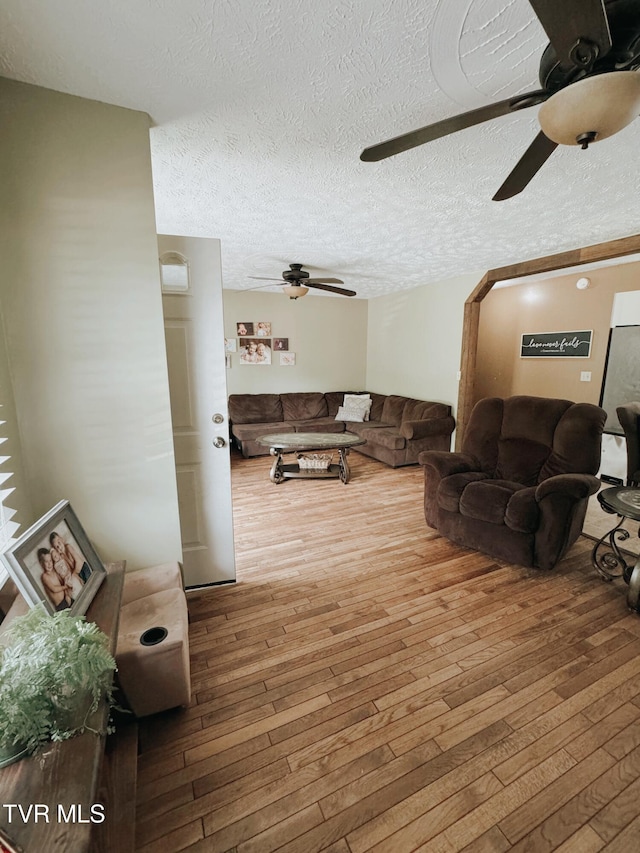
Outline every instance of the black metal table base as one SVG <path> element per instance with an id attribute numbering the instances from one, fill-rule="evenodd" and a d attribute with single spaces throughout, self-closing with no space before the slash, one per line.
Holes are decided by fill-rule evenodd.
<path id="1" fill-rule="evenodd" d="M 618 545 L 631 537 L 629 531 L 621 527 L 627 517 L 620 516 L 617 525 L 599 539 L 592 550 L 592 563 L 603 580 L 608 581 L 621 577 L 628 586 L 627 601 L 629 608 L 640 614 L 640 557 L 632 563 L 628 562 Z"/>

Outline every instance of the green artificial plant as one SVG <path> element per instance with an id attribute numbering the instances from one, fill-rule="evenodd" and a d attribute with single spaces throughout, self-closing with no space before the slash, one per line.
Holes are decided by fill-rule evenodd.
<path id="1" fill-rule="evenodd" d="M 49 740 L 63 740 L 90 729 L 89 720 L 104 698 L 113 706 L 112 681 L 116 663 L 108 648 L 108 637 L 94 624 L 86 621 L 84 616 L 71 616 L 67 610 L 49 616 L 42 607 L 34 607 L 27 614 L 15 618 L 8 628 L 3 641 L 9 644 L 0 647 L 0 745 L 4 750 L 21 748 L 26 753 L 33 752 L 38 745 Z"/>

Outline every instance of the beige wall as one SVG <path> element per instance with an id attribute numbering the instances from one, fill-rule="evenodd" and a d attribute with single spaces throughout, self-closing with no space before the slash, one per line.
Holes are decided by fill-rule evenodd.
<path id="1" fill-rule="evenodd" d="M 147 115 L 7 80 L 0 80 L 0 184 L 4 194 L 0 215 L 3 266 L 0 293 L 28 490 L 35 519 L 62 498 L 68 498 L 104 560 L 127 559 L 129 568 L 180 558 L 181 554 L 158 269 Z"/>
<path id="2" fill-rule="evenodd" d="M 292 367 L 279 366 L 279 353 L 273 353 L 271 365 L 241 365 L 239 352 L 231 354 L 232 367 L 227 371 L 227 384 L 229 393 L 279 393 L 298 391 L 360 390 L 366 388 L 367 344 L 367 301 L 355 298 L 314 296 L 310 295 L 297 300 L 290 300 L 284 294 L 225 290 L 223 295 L 224 305 L 225 337 L 237 339 L 235 323 L 267 321 L 272 323 L 272 336 L 289 338 L 289 349 L 296 353 L 296 365 Z"/>
<path id="3" fill-rule="evenodd" d="M 458 392 L 458 374 L 460 363 L 464 303 L 482 276 L 482 271 L 395 294 L 370 300 L 367 351 L 367 388 L 382 393 L 393 393 L 450 404 L 455 414 Z"/>
<path id="4" fill-rule="evenodd" d="M 575 285 L 578 273 L 491 290 L 481 307 L 476 380 L 474 394 L 475 400 L 490 396 L 506 396 L 521 394 L 556 397 L 598 404 L 605 362 L 614 297 L 617 292 L 636 290 L 640 279 L 640 263 L 629 263 L 587 272 L 591 285 L 587 290 L 579 291 Z M 585 330 L 594 330 L 590 358 L 520 358 L 520 342 L 522 333 Z M 582 371 L 591 371 L 591 382 L 579 381 Z"/>

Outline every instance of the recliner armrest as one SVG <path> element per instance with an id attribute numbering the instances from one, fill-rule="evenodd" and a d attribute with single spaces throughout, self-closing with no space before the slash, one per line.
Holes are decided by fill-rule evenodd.
<path id="1" fill-rule="evenodd" d="M 535 496 L 537 501 L 539 502 L 551 494 L 558 493 L 568 495 L 578 500 L 589 497 L 597 492 L 601 485 L 600 481 L 594 476 L 586 474 L 562 474 L 552 476 L 541 482 L 536 488 Z"/>
<path id="2" fill-rule="evenodd" d="M 402 421 L 400 428 L 400 433 L 406 440 L 419 439 L 437 435 L 451 435 L 455 427 L 455 419 L 451 416 L 437 418 L 428 418 L 412 421 Z"/>
<path id="3" fill-rule="evenodd" d="M 472 471 L 481 471 L 478 460 L 470 454 L 460 453 L 454 453 L 446 451 L 427 450 L 420 453 L 418 457 L 418 463 L 425 467 L 432 467 L 441 478 L 454 474 Z"/>

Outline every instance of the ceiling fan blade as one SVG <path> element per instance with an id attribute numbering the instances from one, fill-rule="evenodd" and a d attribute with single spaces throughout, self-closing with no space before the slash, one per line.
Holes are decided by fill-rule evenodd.
<path id="1" fill-rule="evenodd" d="M 271 287 L 275 287 L 279 284 L 284 284 L 284 282 L 279 280 L 272 280 L 274 281 L 270 284 L 259 285 L 245 288 L 241 289 L 244 291 L 252 291 L 256 289 L 262 289 Z"/>
<path id="2" fill-rule="evenodd" d="M 558 60 L 562 65 L 589 68 L 595 60 L 607 54 L 611 48 L 612 44 L 607 15 L 603 0 L 532 0 L 528 0 L 543 27 L 552 45 Z M 595 54 L 590 45 L 596 45 Z"/>
<path id="3" fill-rule="evenodd" d="M 306 280 L 301 284 L 312 288 L 327 291 L 346 296 L 355 296 L 357 292 L 350 290 L 330 285 L 319 283 L 316 281 Z"/>
<path id="4" fill-rule="evenodd" d="M 316 283 L 337 284 L 344 284 L 344 282 L 337 278 L 320 278 L 314 277 L 309 279 L 301 279 L 302 284 Z"/>
<path id="5" fill-rule="evenodd" d="M 513 111 L 535 105 L 547 99 L 551 93 L 544 90 L 538 90 L 478 108 L 446 119 L 388 140 L 365 149 L 360 155 L 360 159 L 366 162 L 373 162 L 378 161 L 458 131 L 507 114 Z"/>
<path id="6" fill-rule="evenodd" d="M 256 280 L 260 280 L 269 281 L 280 282 L 284 280 L 281 278 L 274 278 L 258 276 L 248 276 L 246 277 Z"/>
<path id="7" fill-rule="evenodd" d="M 492 199 L 496 201 L 501 201 L 512 197 L 521 192 L 544 164 L 557 147 L 557 143 L 549 139 L 541 130 Z"/>

